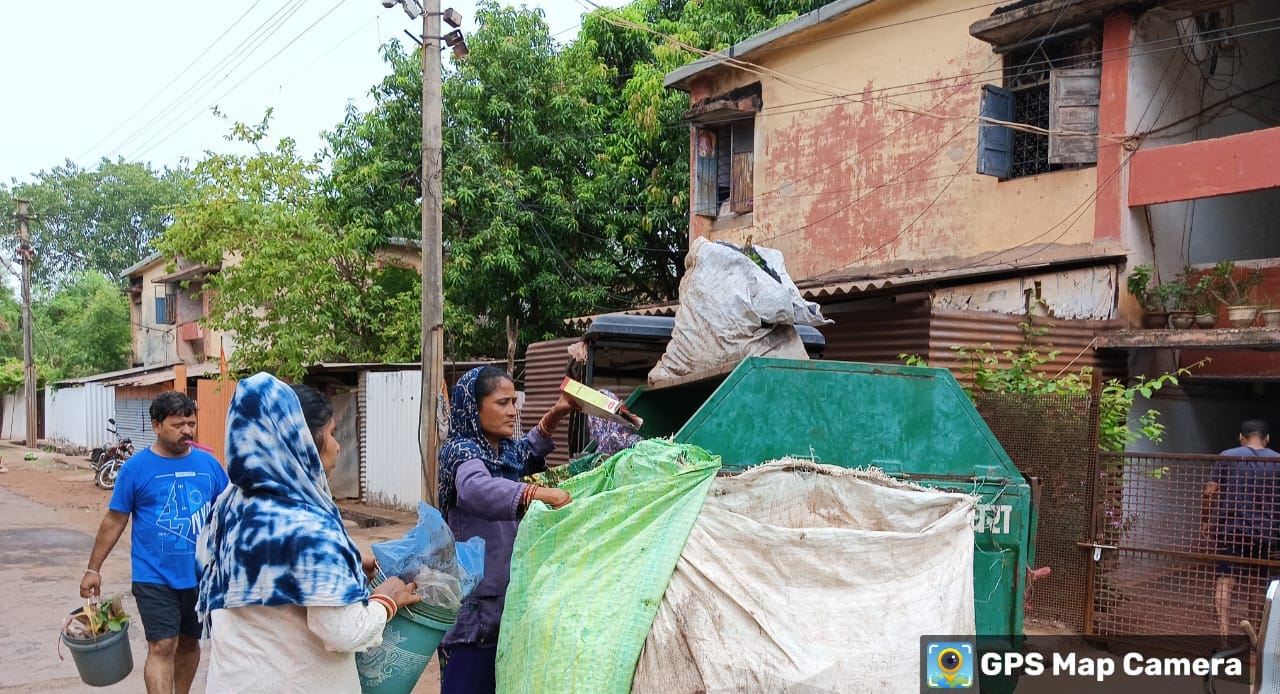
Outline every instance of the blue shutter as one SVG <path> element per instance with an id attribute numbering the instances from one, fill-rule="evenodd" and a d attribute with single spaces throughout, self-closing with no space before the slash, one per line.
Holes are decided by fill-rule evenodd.
<path id="1" fill-rule="evenodd" d="M 161 325 L 169 323 L 168 315 L 167 296 L 155 296 L 155 323 Z"/>
<path id="2" fill-rule="evenodd" d="M 977 168 L 977 173 L 1004 178 L 1011 178 L 1013 161 L 1012 145 L 1013 132 L 1009 127 L 982 122 L 979 126 Z M 983 85 L 981 98 L 980 113 L 981 117 L 1010 122 L 1014 120 L 1014 97 L 1012 92 L 992 85 Z"/>

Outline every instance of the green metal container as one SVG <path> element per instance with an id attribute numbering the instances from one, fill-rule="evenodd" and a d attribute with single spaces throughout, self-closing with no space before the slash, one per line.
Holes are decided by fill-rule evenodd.
<path id="1" fill-rule="evenodd" d="M 846 467 L 873 465 L 896 477 L 929 487 L 980 495 L 974 521 L 976 546 L 974 560 L 976 624 L 980 635 L 999 636 L 1014 643 L 996 648 L 1016 647 L 1023 632 L 1025 575 L 1033 559 L 1036 520 L 1031 485 L 1019 472 L 952 375 L 946 369 L 862 363 L 748 358 L 731 370 L 656 389 L 640 388 L 628 399 L 627 408 L 644 418 L 642 436 L 672 436 L 678 442 L 695 444 L 721 456 L 726 470 L 740 469 L 788 455 Z"/>

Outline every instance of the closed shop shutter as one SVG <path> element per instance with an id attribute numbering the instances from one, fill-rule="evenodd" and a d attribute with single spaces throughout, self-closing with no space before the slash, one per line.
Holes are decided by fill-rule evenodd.
<path id="1" fill-rule="evenodd" d="M 116 402 L 116 415 L 117 431 L 121 437 L 131 438 L 137 451 L 156 443 L 156 438 L 150 423 L 150 416 L 149 412 L 151 399 L 118 398 Z"/>

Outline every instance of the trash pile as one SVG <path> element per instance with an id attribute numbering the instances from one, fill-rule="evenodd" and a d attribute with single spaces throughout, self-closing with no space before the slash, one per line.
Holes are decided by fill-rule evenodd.
<path id="1" fill-rule="evenodd" d="M 415 592 L 426 604 L 449 611 L 456 611 L 483 577 L 485 547 L 483 538 L 474 537 L 464 542 L 455 542 L 454 536 L 437 509 L 420 501 L 418 522 L 403 538 L 374 544 L 371 548 L 384 575 L 397 577 L 416 584 Z"/>

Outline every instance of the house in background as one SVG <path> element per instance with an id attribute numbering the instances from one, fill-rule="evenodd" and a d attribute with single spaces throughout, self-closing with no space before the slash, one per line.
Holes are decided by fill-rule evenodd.
<path id="1" fill-rule="evenodd" d="M 200 321 L 208 313 L 210 293 L 202 291 L 208 276 L 221 270 L 221 266 L 179 263 L 176 269 L 169 270 L 171 261 L 156 252 L 127 269 L 123 274 L 127 280 L 126 293 L 129 297 L 133 354 L 132 361 L 135 366 L 150 366 L 176 364 L 196 364 L 218 360 L 221 355 L 230 355 L 234 350 L 234 336 L 204 327 Z"/>
<path id="2" fill-rule="evenodd" d="M 1115 329 L 1137 324 L 1141 311 L 1122 286 L 1130 268 L 1153 261 L 1167 280 L 1183 267 L 1228 259 L 1268 265 L 1280 254 L 1280 238 L 1266 228 L 1280 217 L 1279 173 L 1263 164 L 1279 154 L 1280 90 L 1280 7 L 1266 0 L 1220 1 L 1024 0 L 996 9 L 958 0 L 896 2 L 841 0 L 667 74 L 666 85 L 690 94 L 690 236 L 779 248 L 797 285 L 837 323 L 825 329 L 827 358 L 895 362 L 901 353 L 920 354 L 936 366 L 960 367 L 952 347 L 991 344 L 998 351 L 1023 343 L 1019 324 L 1032 314 L 1050 331 L 1034 340 L 1061 352 L 1049 369 L 1099 367 L 1107 376 L 1156 372 L 1175 365 L 1173 354 L 1152 338 L 1137 346 L 1114 341 Z M 1197 450 L 1220 449 L 1218 423 L 1256 405 L 1257 393 L 1218 389 L 1203 377 L 1193 392 L 1223 413 L 1200 434 L 1170 444 Z M 1231 337 L 1233 349 L 1274 341 L 1259 329 Z M 1213 330 L 1200 340 L 1228 340 L 1231 331 Z"/>

